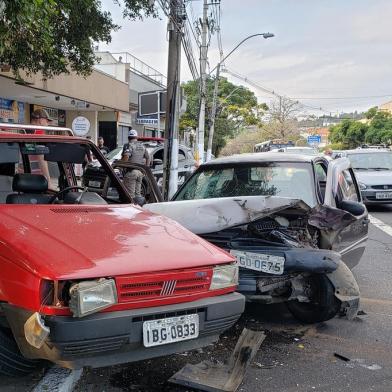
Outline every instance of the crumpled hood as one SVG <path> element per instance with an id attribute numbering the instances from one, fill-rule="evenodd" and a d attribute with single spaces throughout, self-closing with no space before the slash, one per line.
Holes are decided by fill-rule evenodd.
<path id="1" fill-rule="evenodd" d="M 391 171 L 367 170 L 356 170 L 355 173 L 357 180 L 363 184 L 372 186 L 373 185 L 392 185 L 392 175 Z"/>
<path id="2" fill-rule="evenodd" d="M 96 206 L 0 205 L 0 255 L 44 278 L 51 279 L 68 279 L 101 277 L 196 267 L 234 261 L 229 255 L 188 231 L 175 222 L 167 218 L 149 213 L 133 206 Z"/>
<path id="3" fill-rule="evenodd" d="M 285 209 L 290 208 L 298 208 L 306 212 L 312 210 L 309 206 L 301 200 L 274 196 L 242 196 L 238 197 L 230 197 L 166 202 L 144 205 L 144 209 L 172 218 L 191 231 L 196 234 L 203 234 L 221 231 L 228 228 L 246 224 Z"/>

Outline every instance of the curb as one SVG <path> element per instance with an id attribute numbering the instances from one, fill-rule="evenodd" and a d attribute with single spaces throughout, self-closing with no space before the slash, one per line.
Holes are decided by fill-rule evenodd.
<path id="1" fill-rule="evenodd" d="M 46 372 L 44 376 L 40 381 L 34 388 L 31 392 L 72 392 L 76 384 L 82 376 L 83 371 L 82 369 L 74 370 L 70 369 L 62 368 L 56 366 L 51 368 Z"/>

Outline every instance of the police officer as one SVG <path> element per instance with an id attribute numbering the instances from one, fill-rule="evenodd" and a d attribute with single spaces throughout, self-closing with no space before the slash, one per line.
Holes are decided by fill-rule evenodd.
<path id="1" fill-rule="evenodd" d="M 132 163 L 150 165 L 150 157 L 148 152 L 144 145 L 138 141 L 138 135 L 136 130 L 130 130 L 128 136 L 129 143 L 125 144 L 123 150 L 123 155 L 122 160 L 127 161 Z M 134 169 L 127 172 L 124 176 L 124 184 L 133 199 L 141 196 L 141 189 L 143 174 L 140 170 Z"/>

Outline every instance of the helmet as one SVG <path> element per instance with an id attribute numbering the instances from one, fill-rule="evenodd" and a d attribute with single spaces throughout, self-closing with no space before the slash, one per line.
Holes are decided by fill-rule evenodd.
<path id="1" fill-rule="evenodd" d="M 133 129 L 129 131 L 128 136 L 129 138 L 134 137 L 136 137 L 137 139 L 138 135 L 138 134 L 136 130 Z"/>

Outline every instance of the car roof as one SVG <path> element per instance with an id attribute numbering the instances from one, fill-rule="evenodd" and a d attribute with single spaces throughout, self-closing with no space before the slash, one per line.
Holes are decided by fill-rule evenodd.
<path id="1" fill-rule="evenodd" d="M 239 154 L 225 157 L 217 158 L 214 160 L 204 164 L 201 166 L 210 166 L 224 164 L 251 163 L 268 162 L 272 161 L 277 162 L 302 162 L 309 163 L 313 161 L 318 156 L 314 156 L 299 154 L 283 154 L 280 152 L 261 152 L 257 153 L 253 153 Z"/>
<path id="2" fill-rule="evenodd" d="M 364 149 L 360 148 L 362 149 L 355 149 L 342 151 L 347 155 L 356 154 L 364 154 L 386 152 L 390 152 L 392 151 L 386 148 L 382 149 L 376 149 L 372 148 Z"/>
<path id="3" fill-rule="evenodd" d="M 56 135 L 34 134 L 20 134 L 16 133 L 0 132 L 0 140 L 14 140 L 18 142 L 20 141 L 27 140 L 31 141 L 32 140 L 41 140 L 46 139 L 56 141 L 75 142 L 92 143 L 91 141 L 83 137 L 79 137 L 63 135 Z"/>

